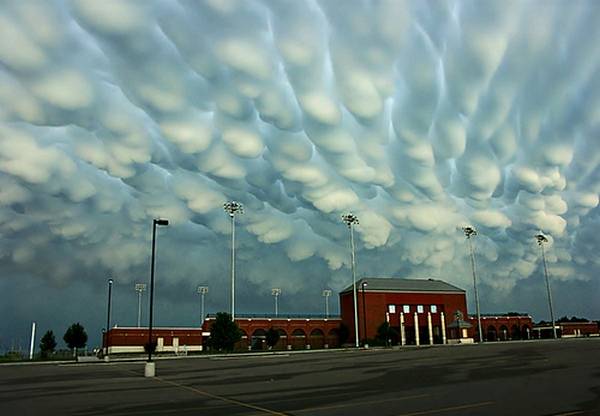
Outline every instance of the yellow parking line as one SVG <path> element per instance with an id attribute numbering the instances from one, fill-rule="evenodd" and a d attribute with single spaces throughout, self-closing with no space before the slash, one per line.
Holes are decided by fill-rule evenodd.
<path id="1" fill-rule="evenodd" d="M 291 411 L 294 413 L 300 413 L 312 411 L 328 410 L 344 408 L 349 407 L 354 407 L 388 402 L 408 400 L 426 397 L 430 395 L 424 394 L 419 395 L 407 396 L 396 398 L 378 400 L 364 401 L 324 406 L 320 406 L 301 409 Z"/>
<path id="2" fill-rule="evenodd" d="M 488 406 L 496 402 L 491 401 L 487 401 L 489 402 L 484 402 L 457 406 L 442 408 L 414 412 L 402 414 L 398 416 L 416 416 L 429 415 L 439 413 L 449 412 L 459 410 L 463 410 L 481 407 Z"/>

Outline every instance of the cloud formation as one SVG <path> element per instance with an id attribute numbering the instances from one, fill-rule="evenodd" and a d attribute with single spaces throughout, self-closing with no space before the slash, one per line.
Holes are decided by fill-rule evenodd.
<path id="1" fill-rule="evenodd" d="M 338 1 L 318 1 L 159 1 L 32 0 L 6 3 L 0 13 L 0 262 L 3 275 L 27 275 L 56 286 L 75 281 L 101 282 L 109 273 L 130 284 L 147 274 L 151 218 L 170 218 L 172 226 L 160 231 L 160 262 L 164 279 L 173 285 L 207 283 L 214 288 L 213 308 L 226 309 L 227 292 L 229 219 L 222 210 L 223 201 L 234 199 L 244 203 L 247 212 L 239 218 L 239 277 L 249 292 L 237 298 L 249 309 L 252 296 L 263 296 L 273 285 L 299 300 L 289 310 L 318 309 L 321 288 L 339 289 L 349 283 L 348 235 L 339 214 L 352 210 L 362 221 L 357 231 L 359 275 L 436 276 L 466 288 L 470 286 L 466 246 L 459 227 L 470 223 L 481 231 L 476 241 L 482 283 L 507 300 L 520 282 L 539 275 L 539 253 L 532 237 L 539 230 L 549 235 L 548 259 L 555 279 L 590 282 L 598 280 L 598 238 L 600 179 L 600 99 L 598 30 L 600 6 L 592 1 L 565 3 L 451 1 L 447 2 L 394 1 L 354 2 L 340 9 Z"/>

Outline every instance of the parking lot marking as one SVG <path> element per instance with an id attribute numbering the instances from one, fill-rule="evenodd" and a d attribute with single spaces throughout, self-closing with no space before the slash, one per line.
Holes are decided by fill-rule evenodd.
<path id="1" fill-rule="evenodd" d="M 490 401 L 486 402 L 483 402 L 456 406 L 420 411 L 408 413 L 404 413 L 398 416 L 416 416 L 429 415 L 439 413 L 450 412 L 459 410 L 463 410 L 475 408 L 488 406 L 493 404 L 496 402 Z"/>
<path id="2" fill-rule="evenodd" d="M 584 414 L 584 411 L 574 411 L 572 412 L 563 413 L 552 415 L 555 416 L 572 416 Z"/>
<path id="3" fill-rule="evenodd" d="M 422 398 L 431 396 L 427 394 L 421 394 L 419 395 L 407 396 L 396 398 L 365 401 L 356 402 L 340 404 L 325 406 L 319 406 L 301 409 L 291 411 L 294 413 L 300 413 L 312 411 L 329 410 L 351 407 L 363 406 L 365 405 L 385 403 L 385 402 L 400 401 Z"/>
<path id="4" fill-rule="evenodd" d="M 262 407 L 232 399 L 210 393 L 196 388 L 175 382 L 163 379 L 159 377 L 155 377 L 155 379 L 166 384 L 169 384 L 186 390 L 191 391 L 197 394 L 219 400 L 224 402 L 259 411 L 259 412 L 277 416 L 290 416 L 285 413 L 280 412 L 268 409 Z"/>

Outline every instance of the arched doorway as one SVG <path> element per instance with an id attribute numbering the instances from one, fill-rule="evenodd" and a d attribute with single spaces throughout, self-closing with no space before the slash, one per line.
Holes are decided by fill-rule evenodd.
<path id="1" fill-rule="evenodd" d="M 274 349 L 281 350 L 283 350 L 287 348 L 288 343 L 288 339 L 287 332 L 281 328 L 277 328 L 277 331 L 279 335 L 279 339 L 277 343 L 274 347 Z"/>
<path id="2" fill-rule="evenodd" d="M 309 343 L 311 347 L 311 349 L 321 349 L 324 347 L 325 341 L 325 336 L 324 332 L 320 329 L 313 329 L 310 334 Z"/>
<path id="3" fill-rule="evenodd" d="M 266 340 L 266 331 L 263 329 L 258 329 L 253 332 L 251 340 L 251 344 L 252 350 L 260 350 L 265 349 L 266 345 L 265 338 Z"/>
<path id="4" fill-rule="evenodd" d="M 500 340 L 505 341 L 509 340 L 508 339 L 508 330 L 507 326 L 503 325 L 500 328 L 500 332 L 499 337 L 500 335 Z"/>
<path id="5" fill-rule="evenodd" d="M 249 345 L 250 345 L 250 341 L 246 332 L 246 331 L 240 329 L 241 337 L 240 341 L 235 345 L 234 349 L 239 350 L 247 350 Z"/>
<path id="6" fill-rule="evenodd" d="M 510 338 L 513 340 L 520 340 L 521 338 L 521 333 L 519 328 L 518 325 L 513 325 L 511 328 L 511 332 Z"/>
<path id="7" fill-rule="evenodd" d="M 531 330 L 528 325 L 523 325 L 522 329 L 521 330 L 522 339 L 528 340 L 531 339 Z"/>
<path id="8" fill-rule="evenodd" d="M 334 348 L 339 347 L 339 330 L 335 328 L 329 331 L 327 335 L 326 342 L 329 348 Z"/>
<path id="9" fill-rule="evenodd" d="M 300 329 L 295 329 L 292 333 L 290 346 L 291 344 L 293 349 L 305 349 L 306 343 L 306 334 L 304 330 Z"/>
<path id="10" fill-rule="evenodd" d="M 492 342 L 497 341 L 497 331 L 495 327 L 491 325 L 487 327 L 487 341 L 488 341 Z"/>

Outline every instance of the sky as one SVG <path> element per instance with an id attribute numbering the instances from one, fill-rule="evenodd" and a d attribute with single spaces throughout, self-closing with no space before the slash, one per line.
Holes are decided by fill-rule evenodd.
<path id="1" fill-rule="evenodd" d="M 281 288 L 280 313 L 324 313 L 323 289 L 332 289 L 331 309 L 338 312 L 337 292 L 351 284 L 349 233 L 340 215 L 352 211 L 361 223 L 355 227 L 357 277 L 438 278 L 467 290 L 469 310 L 474 313 L 473 286 L 468 246 L 460 227 L 472 225 L 480 232 L 474 239 L 482 313 L 529 312 L 537 320 L 549 318 L 540 251 L 533 236 L 542 231 L 549 239 L 546 250 L 556 314 L 600 319 L 600 69 L 600 2 L 590 1 L 210 0 L 39 0 L 3 0 L 0 11 L 0 350 L 28 346 L 31 321 L 37 322 L 38 336 L 50 329 L 60 338 L 70 323 L 81 322 L 88 330 L 91 346 L 97 346 L 106 321 L 107 279 L 114 278 L 112 324 L 133 326 L 137 320 L 136 282 L 149 282 L 152 218 L 167 218 L 171 225 L 158 229 L 154 325 L 196 326 L 200 321 L 199 285 L 207 285 L 206 312 L 229 311 L 231 222 L 222 205 L 230 199 L 243 203 L 245 213 L 236 217 L 236 313 L 272 313 L 271 288 Z M 142 321 L 147 324 L 147 291 Z"/>

